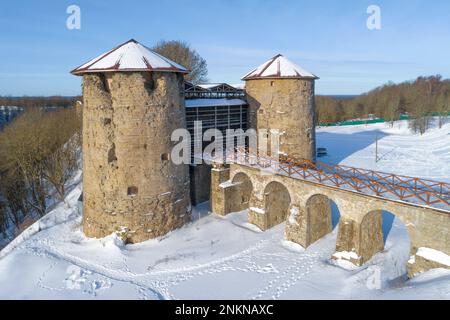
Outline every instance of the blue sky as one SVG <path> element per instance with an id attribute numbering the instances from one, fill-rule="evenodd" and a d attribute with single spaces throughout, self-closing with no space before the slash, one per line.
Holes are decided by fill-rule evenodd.
<path id="1" fill-rule="evenodd" d="M 317 82 L 316 91 L 320 94 L 357 94 L 365 92 L 388 81 L 401 82 L 422 75 L 442 74 L 445 78 L 450 76 L 450 1 L 446 0 L 285 0 L 281 1 L 259 0 L 175 0 L 154 1 L 73 0 L 17 0 L 0 2 L 0 95 L 73 95 L 81 93 L 81 79 L 68 73 L 71 69 L 131 38 L 150 46 L 161 39 L 180 39 L 188 42 L 208 61 L 210 81 L 237 83 L 244 74 L 276 54 L 280 53 L 322 78 Z M 370 30 L 366 27 L 367 9 L 370 4 L 379 5 L 382 15 L 382 30 Z M 66 29 L 67 7 L 76 3 L 81 9 L 81 30 Z"/>

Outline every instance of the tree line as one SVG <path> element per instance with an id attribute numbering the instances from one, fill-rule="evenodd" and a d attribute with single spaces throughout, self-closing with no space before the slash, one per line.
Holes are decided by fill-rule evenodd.
<path id="1" fill-rule="evenodd" d="M 33 221 L 45 215 L 48 208 L 52 203 L 51 199 L 64 200 L 66 193 L 66 184 L 75 171 L 79 169 L 79 154 L 81 150 L 81 118 L 76 108 L 58 109 L 48 113 L 39 108 L 29 108 L 0 132 L 0 231 L 5 237 L 12 238 L 23 230 L 25 221 Z"/>
<path id="2" fill-rule="evenodd" d="M 439 74 L 438 76 L 420 77 L 412 81 L 409 81 L 398 84 L 388 83 L 360 96 L 350 99 L 341 99 L 324 96 L 316 96 L 316 109 L 317 123 L 322 124 L 340 122 L 345 120 L 358 119 L 366 119 L 371 115 L 382 118 L 391 123 L 399 119 L 401 115 L 408 115 L 410 128 L 415 132 L 423 134 L 429 128 L 431 116 L 439 116 L 439 126 L 441 126 L 447 121 L 450 110 L 450 79 L 443 79 Z"/>

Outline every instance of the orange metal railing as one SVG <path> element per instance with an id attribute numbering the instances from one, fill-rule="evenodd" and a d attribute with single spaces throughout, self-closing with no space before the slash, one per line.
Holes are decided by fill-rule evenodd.
<path id="1" fill-rule="evenodd" d="M 256 167 L 279 174 L 288 176 L 293 178 L 306 180 L 326 185 L 393 200 L 398 200 L 414 204 L 432 206 L 438 206 L 446 210 L 450 210 L 450 184 L 442 182 L 375 171 L 340 165 L 330 165 L 325 163 L 299 159 L 295 159 L 284 156 L 277 158 L 264 155 L 240 147 L 234 154 L 228 155 L 228 162 L 234 162 L 241 165 Z"/>

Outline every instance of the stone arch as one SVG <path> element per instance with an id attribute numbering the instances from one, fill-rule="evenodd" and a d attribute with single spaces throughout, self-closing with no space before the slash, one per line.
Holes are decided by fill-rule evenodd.
<path id="1" fill-rule="evenodd" d="M 333 220 L 332 203 L 331 199 L 324 195 L 320 194 L 315 194 L 309 198 L 306 202 L 306 240 L 308 245 L 312 244 L 326 235 L 332 232 L 333 228 Z"/>
<path id="2" fill-rule="evenodd" d="M 237 211 L 242 211 L 249 208 L 249 206 L 253 190 L 253 185 L 248 175 L 242 172 L 237 172 L 239 173 L 235 174 L 232 180 L 232 185 L 236 185 L 235 198 L 236 205 L 240 210 Z"/>
<path id="3" fill-rule="evenodd" d="M 265 186 L 264 193 L 265 212 L 266 218 L 266 222 L 267 230 L 279 224 L 285 222 L 289 214 L 289 210 L 291 203 L 291 197 L 289 192 L 287 188 L 281 183 L 276 181 L 272 181 Z"/>
<path id="4" fill-rule="evenodd" d="M 403 261 L 398 261 L 397 265 L 405 265 L 404 273 L 406 273 L 406 263 L 408 260 L 411 250 L 411 237 L 408 229 L 402 219 L 392 212 L 379 210 L 374 210 L 367 213 L 362 219 L 360 227 L 360 256 L 363 263 L 368 261 L 376 254 L 385 250 L 385 246 L 394 224 L 397 225 L 395 232 L 392 236 L 392 246 L 388 249 L 399 250 L 394 256 L 398 259 Z M 407 238 L 407 243 L 405 248 L 404 238 Z"/>

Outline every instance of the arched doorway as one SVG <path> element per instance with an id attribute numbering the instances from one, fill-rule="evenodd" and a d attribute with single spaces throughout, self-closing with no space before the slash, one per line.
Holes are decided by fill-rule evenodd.
<path id="1" fill-rule="evenodd" d="M 253 189 L 252 183 L 249 177 L 244 173 L 238 173 L 232 178 L 232 183 L 236 186 L 235 193 L 233 199 L 233 207 L 235 205 L 234 212 L 237 212 L 245 210 L 249 208 L 250 201 Z"/>
<path id="2" fill-rule="evenodd" d="M 308 245 L 312 244 L 333 231 L 333 230 L 337 225 L 340 217 L 338 208 L 326 195 L 317 194 L 312 196 L 307 200 L 306 205 L 307 233 L 307 241 Z"/>
<path id="3" fill-rule="evenodd" d="M 285 221 L 288 217 L 291 200 L 290 194 L 286 187 L 282 184 L 278 182 L 273 181 L 267 185 L 264 191 L 265 199 L 265 213 L 267 216 L 267 230 Z"/>

